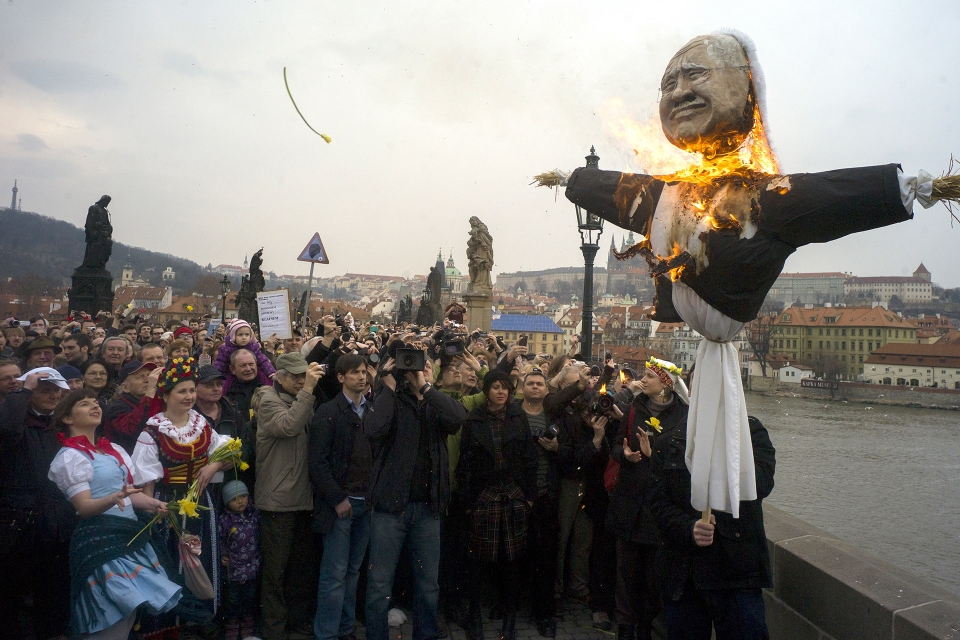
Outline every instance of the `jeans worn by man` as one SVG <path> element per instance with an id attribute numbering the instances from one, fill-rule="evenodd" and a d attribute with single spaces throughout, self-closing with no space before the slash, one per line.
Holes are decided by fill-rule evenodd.
<path id="1" fill-rule="evenodd" d="M 450 500 L 449 469 L 446 436 L 456 432 L 466 415 L 463 405 L 434 388 L 425 380 L 432 379 L 432 362 L 422 371 L 392 372 L 392 363 L 388 361 L 382 387 L 363 419 L 364 432 L 371 438 L 373 464 L 368 501 L 372 510 L 370 561 L 366 599 L 366 635 L 369 640 L 387 640 L 389 635 L 388 614 L 396 567 L 405 541 L 409 547 L 414 576 L 414 607 L 413 634 L 415 640 L 432 640 L 438 637 L 437 610 L 439 589 L 438 582 L 440 547 L 440 519 Z"/>
<path id="2" fill-rule="evenodd" d="M 365 499 L 368 492 L 372 457 L 369 441 L 361 426 L 361 419 L 368 406 L 363 392 L 368 388 L 365 360 L 356 354 L 347 354 L 337 360 L 336 373 L 343 390 L 334 399 L 320 406 L 314 415 L 309 444 L 309 467 L 314 496 L 314 530 L 323 535 L 323 549 L 317 598 L 318 604 L 314 624 L 314 635 L 319 640 L 334 640 L 353 634 L 356 624 L 356 592 L 360 569 L 369 543 L 370 514 Z"/>

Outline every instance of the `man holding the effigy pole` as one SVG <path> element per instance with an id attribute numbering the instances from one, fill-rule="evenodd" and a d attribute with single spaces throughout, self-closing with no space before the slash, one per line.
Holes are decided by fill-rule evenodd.
<path id="1" fill-rule="evenodd" d="M 540 186 L 566 186 L 566 197 L 587 211 L 642 235 L 644 240 L 617 257 L 645 256 L 657 290 L 654 319 L 664 322 L 683 321 L 705 337 L 698 349 L 685 445 L 685 462 L 690 474 L 690 502 L 709 528 L 711 508 L 740 518 L 740 502 L 758 499 L 751 436 L 735 347 L 731 341 L 745 324 L 754 319 L 789 255 L 803 245 L 822 242 L 912 219 L 914 199 L 928 209 L 938 200 L 955 204 L 960 196 L 960 175 L 934 179 L 923 171 L 916 177 L 904 175 L 897 164 L 806 174 L 781 175 L 767 136 L 765 83 L 752 41 L 736 31 L 696 37 L 681 48 L 670 61 L 661 81 L 660 119 L 665 136 L 675 146 L 700 155 L 700 163 L 667 176 L 629 174 L 586 167 L 569 174 L 557 170 L 536 176 Z M 690 520 L 692 546 L 694 520 Z"/>

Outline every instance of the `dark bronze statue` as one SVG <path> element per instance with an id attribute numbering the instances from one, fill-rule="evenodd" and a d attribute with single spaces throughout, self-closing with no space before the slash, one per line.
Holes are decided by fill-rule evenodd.
<path id="1" fill-rule="evenodd" d="M 82 268 L 101 270 L 105 269 L 112 252 L 112 226 L 107 208 L 111 200 L 111 196 L 105 195 L 88 209 L 85 225 L 85 238 L 86 246 Z"/>
<path id="2" fill-rule="evenodd" d="M 234 301 L 238 308 L 238 317 L 243 320 L 252 323 L 258 322 L 257 293 L 263 291 L 265 286 L 265 280 L 261 269 L 263 248 L 262 248 L 253 255 L 250 263 L 249 274 L 242 277 L 240 288 Z"/>

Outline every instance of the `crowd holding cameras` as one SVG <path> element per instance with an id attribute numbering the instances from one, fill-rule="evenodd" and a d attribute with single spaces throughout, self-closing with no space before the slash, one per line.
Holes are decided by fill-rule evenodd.
<path id="1" fill-rule="evenodd" d="M 478 640 L 492 620 L 504 640 L 516 638 L 517 617 L 527 609 L 541 637 L 557 636 L 558 602 L 578 599 L 591 609 L 593 626 L 627 640 L 651 639 L 655 620 L 662 615 L 669 638 L 757 638 L 766 637 L 761 590 L 771 581 L 760 502 L 772 489 L 776 454 L 762 424 L 750 418 L 760 500 L 742 503 L 739 520 L 718 512 L 707 523 L 689 506 L 690 476 L 685 462 L 688 397 L 684 373 L 668 362 L 652 358 L 639 373 L 608 362 L 590 365 L 571 355 L 530 354 L 523 338 L 516 345 L 449 320 L 434 326 L 356 324 L 351 317 L 327 316 L 286 340 L 257 335 L 256 327 L 240 320 L 212 328 L 206 318 L 160 326 L 116 313 L 78 314 L 56 327 L 42 319 L 5 322 L 0 350 L 0 562 L 27 579 L 2 582 L 0 629 L 25 624 L 36 637 L 159 638 L 177 628 L 182 637 L 352 640 L 361 621 L 370 640 L 386 640 L 400 608 L 412 609 L 415 638 L 447 638 L 453 623 Z M 92 540 L 117 536 L 183 498 L 200 516 L 170 515 L 179 527 L 157 526 L 132 550 L 116 544 L 94 553 Z M 243 466 L 218 461 L 218 449 L 242 446 Z M 175 561 L 185 539 L 195 545 L 191 572 Z M 196 482 L 195 506 L 187 487 Z"/>

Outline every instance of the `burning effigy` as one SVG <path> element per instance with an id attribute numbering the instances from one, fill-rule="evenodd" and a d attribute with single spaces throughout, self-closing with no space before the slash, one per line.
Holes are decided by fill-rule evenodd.
<path id="1" fill-rule="evenodd" d="M 644 256 L 655 282 L 654 320 L 685 323 L 705 337 L 698 350 L 690 398 L 686 458 L 692 481 L 691 506 L 707 514 L 711 508 L 739 516 L 739 502 L 757 498 L 752 448 L 736 347 L 731 343 L 744 324 L 757 317 L 767 293 L 780 274 L 787 258 L 802 245 L 824 242 L 911 219 L 914 200 L 927 209 L 940 200 L 950 208 L 960 197 L 960 174 L 935 177 L 921 171 L 918 176 L 906 176 L 896 164 L 801 174 L 782 175 L 767 135 L 765 82 L 753 42 L 740 32 L 730 31 L 695 37 L 671 58 L 661 80 L 660 120 L 664 135 L 675 147 L 696 155 L 690 167 L 664 175 L 643 175 L 583 167 L 571 173 L 555 170 L 535 176 L 538 186 L 566 186 L 566 197 L 587 211 L 642 236 L 643 240 L 616 257 Z"/>

